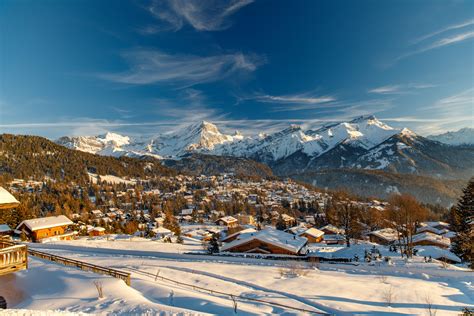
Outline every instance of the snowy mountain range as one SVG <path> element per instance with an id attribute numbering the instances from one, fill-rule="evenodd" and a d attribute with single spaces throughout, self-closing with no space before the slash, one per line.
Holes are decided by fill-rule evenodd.
<path id="1" fill-rule="evenodd" d="M 444 143 L 451 145 L 474 145 L 474 128 L 463 128 L 459 130 L 452 132 L 453 131 L 448 132 L 438 135 L 431 135 L 426 138 Z"/>
<path id="2" fill-rule="evenodd" d="M 474 168 L 470 162 L 474 161 L 474 148 L 457 148 L 420 136 L 410 130 L 390 127 L 373 116 L 362 116 L 347 122 L 334 123 L 315 129 L 304 129 L 297 125 L 292 125 L 285 129 L 274 133 L 251 136 L 244 136 L 237 132 L 232 135 L 222 134 L 216 125 L 205 121 L 191 125 L 175 132 L 160 135 L 147 139 L 137 139 L 112 133 L 96 136 L 62 137 L 56 142 L 70 148 L 101 155 L 122 156 L 151 156 L 161 159 L 176 159 L 192 153 L 223 156 L 243 157 L 266 163 L 278 175 L 290 175 L 313 171 L 342 168 L 372 170 L 382 170 L 391 172 L 428 175 L 440 178 L 456 178 L 468 171 L 471 175 Z M 473 132 L 468 129 L 463 132 L 451 133 L 449 137 L 440 135 L 440 140 L 450 138 L 450 144 L 459 144 L 461 138 L 470 139 L 464 135 Z"/>

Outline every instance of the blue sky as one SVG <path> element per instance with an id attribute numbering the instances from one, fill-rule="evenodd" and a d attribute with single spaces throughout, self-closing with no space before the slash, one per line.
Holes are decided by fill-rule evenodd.
<path id="1" fill-rule="evenodd" d="M 225 130 L 239 129 L 245 133 L 282 128 L 291 122 L 316 127 L 329 121 L 346 120 L 359 115 L 373 114 L 393 126 L 410 128 L 424 135 L 474 126 L 474 1 L 411 0 L 387 1 L 281 1 L 277 0 L 191 1 L 119 1 L 3 0 L 0 4 L 0 132 L 42 135 L 53 138 L 64 135 L 89 135 L 112 131 L 128 134 L 154 134 L 200 120 L 215 122 Z"/>

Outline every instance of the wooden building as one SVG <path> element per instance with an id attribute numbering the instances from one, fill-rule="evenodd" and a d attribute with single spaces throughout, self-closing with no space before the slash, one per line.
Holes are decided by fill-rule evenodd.
<path id="1" fill-rule="evenodd" d="M 309 244 L 310 243 L 319 243 L 323 241 L 324 232 L 321 231 L 315 228 L 310 228 L 299 234 L 300 237 L 304 237 L 307 238 Z"/>
<path id="2" fill-rule="evenodd" d="M 27 245 L 18 245 L 0 236 L 0 276 L 17 271 L 22 270 L 27 268 L 28 262 Z M 7 209 L 13 208 L 19 205 L 19 202 L 7 191 L 4 188 L 0 187 L 0 212 L 7 212 Z M 2 225 L 2 227 L 9 227 L 6 225 Z"/>
<path id="3" fill-rule="evenodd" d="M 306 245 L 308 240 L 303 237 L 301 237 L 272 228 L 267 228 L 260 231 L 240 234 L 236 239 L 231 242 L 225 244 L 221 249 L 221 251 L 226 252 L 249 253 L 269 254 L 290 255 L 300 255 L 302 248 Z"/>
<path id="4" fill-rule="evenodd" d="M 68 230 L 69 226 L 73 224 L 73 222 L 63 215 L 59 215 L 61 216 L 56 216 L 25 220 L 18 225 L 17 230 L 25 233 L 28 238 L 35 242 L 40 242 L 45 239 L 52 238 L 62 240 L 71 240 L 75 236 L 74 232 Z"/>
<path id="5" fill-rule="evenodd" d="M 105 235 L 105 228 L 101 227 L 95 227 L 91 229 L 89 233 L 89 236 L 101 236 Z"/>
<path id="6" fill-rule="evenodd" d="M 233 228 L 238 226 L 238 220 L 235 218 L 231 216 L 220 217 L 215 223 L 221 226 L 225 226 L 229 228 Z"/>

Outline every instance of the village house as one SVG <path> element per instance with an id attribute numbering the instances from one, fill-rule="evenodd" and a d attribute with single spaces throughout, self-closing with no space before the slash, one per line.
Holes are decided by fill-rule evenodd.
<path id="1" fill-rule="evenodd" d="M 105 235 L 105 228 L 101 227 L 94 227 L 89 231 L 89 235 L 92 236 L 101 236 Z"/>
<path id="2" fill-rule="evenodd" d="M 255 216 L 244 214 L 239 214 L 237 217 L 240 225 L 250 225 L 254 226 L 256 225 L 256 221 L 254 217 Z"/>
<path id="3" fill-rule="evenodd" d="M 428 232 L 424 232 L 424 233 L 417 234 L 412 237 L 412 244 L 415 246 L 436 246 L 445 249 L 449 248 L 451 244 L 450 239 Z"/>
<path id="4" fill-rule="evenodd" d="M 45 239 L 49 238 L 53 238 L 63 240 L 72 240 L 75 234 L 71 231 L 68 231 L 68 227 L 74 223 L 62 214 L 58 216 L 54 216 L 34 219 L 25 220 L 18 225 L 16 229 L 17 230 L 22 232 L 34 242 L 40 242 Z"/>
<path id="5" fill-rule="evenodd" d="M 215 222 L 216 224 L 221 226 L 225 226 L 228 228 L 234 228 L 238 226 L 238 220 L 235 218 L 231 216 L 226 216 L 222 217 Z"/>
<path id="6" fill-rule="evenodd" d="M 264 254 L 295 255 L 300 255 L 303 248 L 307 243 L 308 239 L 271 228 L 267 228 L 260 231 L 240 234 L 240 236 L 231 242 L 225 244 L 221 249 L 222 252 L 253 253 Z"/>
<path id="7" fill-rule="evenodd" d="M 374 231 L 373 231 L 367 234 L 369 236 L 369 240 L 374 243 L 376 243 L 382 245 L 389 245 L 397 241 L 398 241 L 398 233 L 395 229 L 389 228 L 386 228 Z"/>
<path id="8" fill-rule="evenodd" d="M 13 230 L 6 224 L 0 224 L 0 239 L 3 236 L 8 236 L 12 234 L 13 232 Z"/>
<path id="9" fill-rule="evenodd" d="M 309 228 L 298 235 L 298 236 L 303 237 L 305 237 L 308 241 L 308 243 L 319 243 L 323 241 L 324 232 L 315 228 Z"/>

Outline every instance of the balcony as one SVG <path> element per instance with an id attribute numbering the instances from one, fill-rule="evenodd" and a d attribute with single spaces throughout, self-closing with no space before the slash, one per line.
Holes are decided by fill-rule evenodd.
<path id="1" fill-rule="evenodd" d="M 0 276 L 17 271 L 22 270 L 27 268 L 28 259 L 27 252 L 27 246 L 25 245 L 16 244 L 10 241 L 0 239 Z"/>

